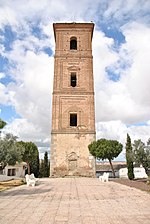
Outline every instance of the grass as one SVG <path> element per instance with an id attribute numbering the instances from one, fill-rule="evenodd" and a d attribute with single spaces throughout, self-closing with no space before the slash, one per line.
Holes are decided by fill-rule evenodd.
<path id="1" fill-rule="evenodd" d="M 19 186 L 24 184 L 24 181 L 19 179 L 20 180 L 12 180 L 0 182 L 0 192 L 6 190 L 7 190 L 14 187 Z"/>

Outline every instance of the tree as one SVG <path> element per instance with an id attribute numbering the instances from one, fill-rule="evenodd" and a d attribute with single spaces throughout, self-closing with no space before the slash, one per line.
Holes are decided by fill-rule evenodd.
<path id="1" fill-rule="evenodd" d="M 19 163 L 22 159 L 22 154 L 24 149 L 16 144 L 17 142 L 17 137 L 12 135 L 13 134 L 6 134 L 4 138 L 3 139 L 0 135 L 0 169 L 3 170 L 7 164 L 11 165 L 15 165 L 17 160 Z"/>
<path id="2" fill-rule="evenodd" d="M 40 167 L 39 162 L 39 152 L 36 152 L 37 155 L 35 159 L 31 161 L 30 166 L 30 173 L 34 173 L 35 177 L 38 177 L 39 175 L 39 167 L 40 169 L 39 165 Z"/>
<path id="3" fill-rule="evenodd" d="M 49 177 L 49 171 L 50 167 L 49 166 L 48 155 L 47 150 L 44 154 L 44 160 L 41 160 L 40 169 L 40 177 Z"/>
<path id="4" fill-rule="evenodd" d="M 1 119 L 0 120 L 0 129 L 4 128 L 4 127 L 6 124 L 6 122 Z"/>
<path id="5" fill-rule="evenodd" d="M 44 160 L 42 159 L 40 163 L 40 170 L 39 175 L 40 177 L 44 177 Z"/>
<path id="6" fill-rule="evenodd" d="M 22 145 L 23 149 L 24 147 L 24 152 L 22 156 L 22 160 L 27 163 L 28 171 L 29 176 L 30 174 L 32 169 L 31 167 L 36 160 L 37 162 L 37 158 L 39 154 L 37 146 L 32 142 L 25 142 L 21 141 L 17 143 L 20 145 Z"/>
<path id="7" fill-rule="evenodd" d="M 44 155 L 44 177 L 49 177 L 49 168 L 48 155 L 47 150 Z"/>
<path id="8" fill-rule="evenodd" d="M 115 140 L 99 139 L 101 140 L 93 141 L 88 147 L 90 152 L 95 158 L 105 160 L 103 159 L 108 159 L 113 173 L 113 175 L 115 178 L 115 174 L 114 169 L 112 164 L 112 160 L 115 158 L 121 153 L 123 146 L 122 144 Z"/>
<path id="9" fill-rule="evenodd" d="M 128 173 L 128 178 L 131 180 L 135 179 L 134 178 L 134 172 L 133 159 L 133 155 L 132 148 L 131 139 L 128 133 L 127 135 L 126 150 L 126 158 Z"/>
<path id="10" fill-rule="evenodd" d="M 150 161 L 150 138 L 148 141 L 146 146 L 145 143 L 144 143 L 139 139 L 140 140 L 135 140 L 133 146 L 133 152 L 134 160 L 137 165 L 142 165 L 145 170 L 146 174 L 149 175 Z"/>

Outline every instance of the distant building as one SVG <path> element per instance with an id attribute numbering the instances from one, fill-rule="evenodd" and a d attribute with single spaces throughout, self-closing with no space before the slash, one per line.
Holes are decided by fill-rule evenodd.
<path id="1" fill-rule="evenodd" d="M 146 178 L 148 177 L 146 173 L 144 168 L 142 167 L 135 167 L 134 169 L 134 173 L 135 179 Z M 119 177 L 122 178 L 128 178 L 127 172 L 127 168 L 121 168 L 119 171 Z"/>
<path id="2" fill-rule="evenodd" d="M 12 166 L 11 165 L 7 165 L 3 170 L 3 173 L 0 173 L 7 176 L 21 177 L 19 178 L 23 177 L 21 178 L 25 177 L 25 173 L 26 167 L 27 164 L 24 162 L 20 163 L 16 163 L 16 165 Z"/>
<path id="3" fill-rule="evenodd" d="M 101 174 L 102 176 L 104 172 L 109 173 L 109 177 L 113 177 L 113 175 L 111 167 L 109 162 L 97 162 L 96 165 L 96 175 L 98 178 Z M 119 171 L 121 168 L 125 168 L 126 166 L 126 162 L 112 162 L 113 167 L 115 172 L 115 176 L 118 177 L 119 177 Z"/>
<path id="4" fill-rule="evenodd" d="M 119 178 L 128 178 L 127 171 L 127 167 L 126 162 L 117 162 L 116 161 L 112 162 L 112 164 L 115 172 L 115 176 Z M 98 177 L 102 175 L 103 175 L 104 172 L 109 173 L 109 177 L 111 178 L 112 177 L 113 179 L 113 175 L 111 167 L 109 162 L 97 162 L 96 165 L 96 176 Z M 138 166 L 134 167 L 134 171 L 135 179 L 142 178 L 146 178 L 148 177 L 146 173 L 144 168 L 142 166 L 140 167 L 136 167 Z"/>

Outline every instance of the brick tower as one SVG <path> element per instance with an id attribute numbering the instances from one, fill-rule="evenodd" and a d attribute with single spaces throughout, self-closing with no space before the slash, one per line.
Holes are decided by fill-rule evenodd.
<path id="1" fill-rule="evenodd" d="M 52 110 L 52 121 L 51 144 L 50 171 L 50 176 L 64 176 L 68 175 L 83 176 L 95 176 L 95 160 L 89 153 L 88 146 L 95 138 L 95 122 L 94 99 L 93 69 L 92 44 L 92 40 L 94 25 L 93 23 L 53 23 L 55 42 L 54 71 L 53 99 Z"/>

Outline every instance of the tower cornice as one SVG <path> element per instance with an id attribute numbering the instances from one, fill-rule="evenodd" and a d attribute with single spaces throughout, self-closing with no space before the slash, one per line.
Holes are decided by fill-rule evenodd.
<path id="1" fill-rule="evenodd" d="M 71 23 L 53 23 L 54 34 L 55 40 L 56 42 L 56 29 L 60 30 L 75 29 L 81 29 L 79 30 L 87 29 L 89 30 L 90 28 L 91 32 L 91 39 L 92 41 L 94 27 L 94 23 L 93 22 L 85 23 L 79 23 L 73 22 Z"/>

